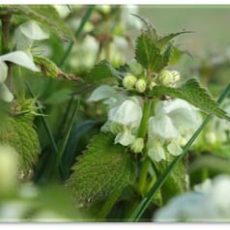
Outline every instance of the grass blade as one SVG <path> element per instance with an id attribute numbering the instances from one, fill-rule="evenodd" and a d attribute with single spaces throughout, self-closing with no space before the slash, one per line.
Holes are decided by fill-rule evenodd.
<path id="1" fill-rule="evenodd" d="M 43 124 L 51 143 L 52 148 L 55 154 L 58 152 L 57 144 L 56 143 L 53 135 L 47 121 L 46 120 L 44 116 L 41 116 L 42 124 Z M 34 98 L 35 97 L 29 84 L 26 80 L 25 82 L 26 86 L 31 96 L 32 97 Z M 38 110 L 40 114 L 44 114 L 43 110 L 40 107 L 39 109 L 39 105 L 36 101 L 36 105 L 38 106 Z"/>
<path id="2" fill-rule="evenodd" d="M 89 6 L 84 16 L 83 16 L 79 26 L 75 34 L 76 38 L 78 38 L 83 30 L 85 25 L 89 19 L 93 11 L 94 7 L 93 5 L 91 6 Z M 60 62 L 59 67 L 62 67 L 64 64 L 72 49 L 74 44 L 74 42 L 71 42 L 67 48 Z"/>
<path id="3" fill-rule="evenodd" d="M 179 161 L 181 160 L 188 151 L 191 146 L 195 140 L 209 121 L 211 119 L 212 115 L 208 115 L 205 119 L 201 125 L 195 132 L 189 140 L 184 147 L 182 152 L 179 156 L 174 159 L 162 175 L 161 175 L 148 193 L 147 196 L 142 199 L 142 200 L 135 209 L 131 215 L 130 219 L 129 220 L 131 221 L 138 222 L 149 205 L 150 205 L 151 201 L 156 193 L 161 187 L 167 179 L 171 172 Z M 230 83 L 225 89 L 217 101 L 218 104 L 221 103 L 228 94 L 230 90 Z"/>

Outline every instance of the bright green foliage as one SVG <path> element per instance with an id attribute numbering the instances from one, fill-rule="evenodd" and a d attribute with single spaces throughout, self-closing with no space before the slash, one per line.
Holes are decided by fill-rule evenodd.
<path id="1" fill-rule="evenodd" d="M 129 155 L 122 146 L 113 144 L 113 137 L 107 134 L 100 133 L 92 138 L 85 153 L 79 159 L 73 168 L 74 171 L 69 180 L 67 186 L 73 191 L 77 201 L 83 205 L 92 202 L 105 199 L 109 196 L 116 190 L 119 188 L 124 188 L 130 184 L 134 179 L 134 171 Z"/>
<path id="2" fill-rule="evenodd" d="M 46 76 L 50 77 L 54 77 L 54 78 L 58 77 L 61 73 L 60 69 L 56 66 L 56 64 L 49 59 L 45 57 L 41 56 L 35 56 L 34 59 L 35 64 L 39 66 L 41 69 L 42 73 Z"/>
<path id="3" fill-rule="evenodd" d="M 171 40 L 177 36 L 178 36 L 185 33 L 190 33 L 186 31 L 175 33 L 174 33 L 161 37 L 160 37 L 156 34 L 156 30 L 150 24 L 144 23 L 146 24 L 146 28 L 137 39 L 136 43 L 135 56 L 136 60 L 145 68 L 154 72 L 159 72 L 168 65 L 172 57 L 172 53 L 175 52 L 175 47 L 172 45 Z"/>
<path id="4" fill-rule="evenodd" d="M 3 124 L 0 128 L 0 143 L 8 144 L 13 147 L 14 147 L 16 151 L 20 154 L 20 168 L 24 175 L 27 175 L 31 169 L 32 169 L 38 158 L 38 156 L 40 152 L 40 146 L 37 133 L 36 132 L 31 123 L 26 121 L 25 120 L 18 117 L 8 117 L 5 121 L 4 126 Z"/>
<path id="5" fill-rule="evenodd" d="M 12 6 L 6 6 L 6 11 L 25 16 L 29 18 L 31 21 L 31 19 L 35 20 L 40 23 L 52 32 L 60 37 L 65 40 L 67 39 L 70 40 L 74 40 L 74 36 L 70 29 L 65 23 L 59 16 L 59 15 L 54 7 L 50 5 L 27 5 L 29 6 L 23 5 L 14 5 Z"/>
<path id="6" fill-rule="evenodd" d="M 217 116 L 218 117 L 230 120 L 229 116 L 226 113 L 226 112 L 219 108 L 217 104 L 208 93 L 206 89 L 202 88 L 199 83 L 196 79 L 188 79 L 190 80 L 186 81 L 184 85 L 183 85 L 179 88 L 173 88 L 165 86 L 155 86 L 151 92 L 150 91 L 150 96 L 159 97 L 163 95 L 166 95 L 172 97 L 180 98 L 185 100 L 192 104 L 203 111 L 208 114 L 213 114 Z"/>
<path id="7" fill-rule="evenodd" d="M 102 61 L 96 65 L 92 69 L 89 73 L 86 79 L 87 80 L 92 83 L 96 83 L 98 84 L 109 79 L 111 82 L 111 77 L 120 78 L 121 78 L 120 73 L 119 71 L 118 71 L 114 68 L 112 66 L 107 60 L 104 60 Z"/>
<path id="8" fill-rule="evenodd" d="M 162 186 L 161 190 L 162 200 L 163 198 L 163 203 L 165 203 L 171 198 L 176 195 L 177 195 L 186 191 L 186 172 L 185 165 L 183 161 L 180 161 L 175 168 L 170 174 L 164 185 Z M 169 164 L 169 162 L 168 161 L 161 161 L 157 166 L 160 173 L 165 171 Z"/>

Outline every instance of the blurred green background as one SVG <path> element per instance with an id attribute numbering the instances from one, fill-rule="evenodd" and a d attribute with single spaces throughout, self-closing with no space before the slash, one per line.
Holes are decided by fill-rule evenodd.
<path id="1" fill-rule="evenodd" d="M 180 44 L 194 54 L 192 55 L 197 55 L 202 56 L 206 52 L 225 52 L 229 48 L 230 42 L 229 24 L 230 20 L 230 6 L 175 6 L 155 6 L 152 5 L 148 6 L 140 6 L 140 14 L 145 17 L 149 18 L 156 27 L 160 33 L 166 33 L 178 31 L 184 29 L 195 32 L 193 34 L 185 35 L 186 39 L 182 36 L 178 38 L 178 43 L 182 43 Z"/>

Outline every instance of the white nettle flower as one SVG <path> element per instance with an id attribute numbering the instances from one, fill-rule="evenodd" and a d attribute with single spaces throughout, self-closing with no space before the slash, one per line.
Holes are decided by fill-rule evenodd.
<path id="1" fill-rule="evenodd" d="M 10 62 L 29 69 L 36 72 L 36 71 L 40 71 L 36 66 L 33 61 L 33 58 L 29 55 L 26 53 L 22 51 L 15 51 L 0 56 L 0 98 L 5 101 L 7 102 L 11 102 L 13 99 L 13 94 L 12 94 L 4 83 L 7 77 L 8 69 L 8 68 L 5 62 Z"/>
<path id="2" fill-rule="evenodd" d="M 103 101 L 103 103 L 107 105 L 110 109 L 111 108 L 119 104 L 125 100 L 126 98 L 126 96 L 121 92 L 116 91 L 116 89 L 115 88 L 108 85 L 102 85 L 100 86 L 94 90 L 90 96 L 87 101 L 90 102 L 94 102 Z"/>
<path id="3" fill-rule="evenodd" d="M 187 193 L 171 199 L 167 205 L 155 213 L 154 217 L 154 221 L 159 222 L 166 222 L 197 221 L 208 221 L 213 220 L 218 216 L 216 211 L 214 205 L 210 203 L 206 196 L 204 194 L 195 192 L 190 192 L 188 193 Z"/>
<path id="4" fill-rule="evenodd" d="M 158 161 L 166 159 L 166 155 L 164 145 L 166 145 L 167 151 L 171 154 L 175 156 L 182 152 L 181 145 L 183 145 L 185 141 L 189 139 L 192 133 L 198 128 L 201 123 L 201 117 L 195 108 L 191 105 L 185 101 L 180 99 L 174 99 L 176 100 L 158 102 L 155 107 L 155 116 L 150 117 L 149 121 L 148 134 L 148 154 L 152 160 Z"/>
<path id="5" fill-rule="evenodd" d="M 32 20 L 31 20 L 20 25 L 17 29 L 15 33 L 15 37 L 16 45 L 17 50 L 22 50 L 30 52 L 34 41 L 39 41 L 44 40 L 49 38 L 49 34 L 44 31 L 38 24 L 38 23 Z"/>
<path id="6" fill-rule="evenodd" d="M 154 221 L 230 221 L 230 199 L 229 195 L 230 189 L 230 175 L 221 175 L 211 180 L 209 179 L 204 181 L 202 184 L 195 186 L 196 192 L 190 192 L 171 199 L 168 204 L 157 212 L 154 217 Z"/>
<path id="7" fill-rule="evenodd" d="M 135 138 L 135 133 L 140 124 L 142 117 L 142 108 L 138 99 L 134 97 L 126 100 L 119 105 L 109 110 L 108 117 L 108 121 L 121 125 L 124 128 L 117 135 L 115 139 L 115 143 L 119 143 L 122 145 L 126 146 L 130 145 L 135 141 L 136 137 Z"/>

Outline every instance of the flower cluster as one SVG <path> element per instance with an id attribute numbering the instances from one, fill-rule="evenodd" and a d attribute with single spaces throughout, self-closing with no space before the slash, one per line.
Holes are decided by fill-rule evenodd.
<path id="1" fill-rule="evenodd" d="M 147 138 L 139 135 L 139 131 L 143 116 L 144 99 L 141 95 L 145 93 L 145 91 L 158 84 L 161 84 L 174 87 L 179 78 L 179 73 L 176 71 L 172 71 L 164 70 L 158 75 L 155 81 L 148 82 L 147 77 L 143 76 L 143 70 L 140 64 L 133 60 L 130 64 L 130 72 L 125 75 L 122 82 L 123 87 L 119 87 L 115 88 L 107 85 L 103 85 L 93 91 L 87 102 L 103 101 L 108 106 L 108 119 L 102 128 L 102 132 L 112 132 L 115 136 L 115 144 L 119 143 L 124 146 L 129 146 L 134 153 L 141 153 L 146 148 L 148 156 L 154 161 L 168 160 L 167 159 L 168 154 L 175 156 L 179 155 L 182 151 L 182 147 L 202 122 L 202 118 L 197 109 L 184 100 L 178 99 L 170 99 L 163 101 L 157 101 L 150 112 L 147 123 L 148 127 Z M 130 91 L 136 92 L 137 96 L 127 96 Z"/>
<path id="2" fill-rule="evenodd" d="M 157 212 L 154 217 L 154 221 L 160 221 L 169 222 L 176 221 L 215 221 L 213 222 L 222 221 L 230 221 L 230 200 L 229 196 L 230 186 L 230 179 L 229 175 L 221 175 L 217 177 L 212 181 L 208 180 L 204 181 L 203 184 L 195 186 L 195 191 L 184 194 L 172 199 L 168 204 Z"/>

